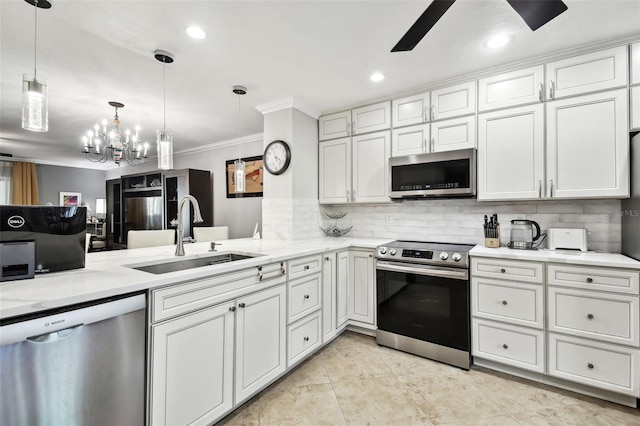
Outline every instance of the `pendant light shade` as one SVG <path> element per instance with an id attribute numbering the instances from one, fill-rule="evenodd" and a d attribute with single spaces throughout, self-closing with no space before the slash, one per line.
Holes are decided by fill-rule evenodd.
<path id="1" fill-rule="evenodd" d="M 242 193 L 246 191 L 245 184 L 246 177 L 245 170 L 245 163 L 240 156 L 234 163 L 234 171 L 235 193 Z M 240 116 L 240 96 L 247 94 L 247 89 L 243 86 L 237 85 L 232 87 L 233 93 L 238 94 L 238 138 L 240 135 L 240 125 L 241 121 Z"/>
<path id="2" fill-rule="evenodd" d="M 37 14 L 38 8 L 47 9 L 51 8 L 51 3 L 45 0 L 24 0 L 28 3 L 34 6 L 34 12 L 35 16 L 34 23 L 34 70 L 33 74 L 23 74 L 22 128 L 26 130 L 41 132 L 48 132 L 48 101 L 47 80 L 42 76 L 37 74 Z"/>
<path id="3" fill-rule="evenodd" d="M 173 54 L 160 50 L 156 50 L 154 55 L 157 60 L 163 63 L 163 129 L 157 131 L 157 142 L 158 168 L 162 170 L 169 170 L 173 169 L 173 137 L 172 133 L 166 130 L 166 64 L 174 62 Z"/>

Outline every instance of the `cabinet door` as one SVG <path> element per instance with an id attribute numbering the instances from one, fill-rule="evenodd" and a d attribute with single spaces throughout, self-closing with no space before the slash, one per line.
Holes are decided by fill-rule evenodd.
<path id="1" fill-rule="evenodd" d="M 390 132 L 386 131 L 353 137 L 353 198 L 355 202 L 389 202 L 388 190 L 389 182 L 389 170 L 388 161 L 391 153 Z"/>
<path id="2" fill-rule="evenodd" d="M 476 113 L 476 82 L 473 81 L 437 90 L 431 92 L 432 107 L 431 114 L 431 120 L 438 120 L 456 117 Z"/>
<path id="3" fill-rule="evenodd" d="M 429 124 L 425 124 L 399 129 L 394 129 L 392 132 L 392 156 L 398 156 L 418 154 L 429 152 L 428 146 L 429 140 Z"/>
<path id="4" fill-rule="evenodd" d="M 551 102 L 547 106 L 547 162 L 548 196 L 554 198 L 629 197 L 629 146 L 627 116 L 627 92 L 624 88 L 618 90 Z"/>
<path id="5" fill-rule="evenodd" d="M 203 425 L 213 423 L 223 414 L 229 411 L 233 405 L 233 352 L 234 314 L 230 310 L 235 303 L 225 303 L 151 327 L 151 336 L 152 347 L 151 360 L 150 425 Z"/>
<path id="6" fill-rule="evenodd" d="M 352 173 L 351 166 L 351 138 L 344 138 L 333 141 L 319 143 L 319 203 L 334 204 L 347 203 L 351 201 L 351 177 Z"/>
<path id="7" fill-rule="evenodd" d="M 323 256 L 322 282 L 322 330 L 323 328 L 322 338 L 323 344 L 332 339 L 336 334 L 336 324 L 337 280 L 337 254 L 333 252 L 327 253 Z"/>
<path id="8" fill-rule="evenodd" d="M 370 251 L 349 251 L 349 279 L 347 299 L 348 299 L 348 319 L 374 325 L 374 309 L 375 279 L 373 255 Z"/>
<path id="9" fill-rule="evenodd" d="M 543 74 L 544 68 L 540 65 L 481 79 L 478 84 L 478 111 L 485 111 L 530 103 L 542 102 L 544 98 L 543 84 L 544 80 Z"/>
<path id="10" fill-rule="evenodd" d="M 549 99 L 554 99 L 608 89 L 625 86 L 627 82 L 627 46 L 621 46 L 614 48 L 608 49 L 553 62 L 546 64 L 546 77 Z"/>
<path id="11" fill-rule="evenodd" d="M 428 92 L 395 100 L 392 101 L 392 123 L 394 128 L 410 125 L 421 124 L 429 121 L 430 107 L 430 94 Z"/>
<path id="12" fill-rule="evenodd" d="M 640 42 L 637 42 L 631 45 L 631 51 L 630 55 L 631 59 L 631 73 L 630 84 L 633 85 L 640 84 Z"/>
<path id="13" fill-rule="evenodd" d="M 478 200 L 537 199 L 543 195 L 544 167 L 544 117 L 542 104 L 528 106 L 482 114 L 478 118 Z"/>
<path id="14" fill-rule="evenodd" d="M 476 148 L 476 117 L 474 115 L 465 117 L 457 118 L 444 121 L 434 122 L 431 125 L 431 152 L 437 152 L 471 148 Z"/>
<path id="15" fill-rule="evenodd" d="M 336 329 L 344 328 L 348 319 L 348 294 L 349 272 L 349 251 L 344 251 L 337 254 L 336 287 Z"/>
<path id="16" fill-rule="evenodd" d="M 236 406 L 240 404 L 276 378 L 286 370 L 286 286 L 282 285 L 238 299 L 236 336 L 235 393 Z"/>
<path id="17" fill-rule="evenodd" d="M 359 108 L 352 110 L 352 134 L 355 135 L 389 129 L 391 128 L 391 101 L 380 103 Z"/>
<path id="18" fill-rule="evenodd" d="M 319 120 L 319 141 L 345 137 L 351 135 L 351 111 L 345 111 L 320 117 Z"/>
<path id="19" fill-rule="evenodd" d="M 631 121 L 630 128 L 636 130 L 640 130 L 640 86 L 631 87 L 630 92 L 631 99 L 630 100 L 630 113 Z"/>

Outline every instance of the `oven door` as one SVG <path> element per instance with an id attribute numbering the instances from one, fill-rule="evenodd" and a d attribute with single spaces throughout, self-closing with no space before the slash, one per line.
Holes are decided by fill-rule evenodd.
<path id="1" fill-rule="evenodd" d="M 470 287 L 467 269 L 454 269 L 381 261 L 377 261 L 377 321 L 378 329 L 392 333 L 464 351 L 470 351 Z"/>

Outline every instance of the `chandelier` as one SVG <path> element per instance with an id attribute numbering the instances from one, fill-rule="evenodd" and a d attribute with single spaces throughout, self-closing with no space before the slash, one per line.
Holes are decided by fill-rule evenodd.
<path id="1" fill-rule="evenodd" d="M 108 104 L 115 108 L 115 115 L 112 129 L 107 133 L 107 119 L 102 120 L 102 127 L 98 124 L 95 125 L 93 130 L 89 130 L 82 139 L 84 146 L 83 151 L 89 161 L 103 163 L 107 161 L 112 160 L 119 166 L 122 160 L 126 161 L 129 165 L 133 166 L 144 163 L 148 156 L 148 143 L 143 143 L 139 137 L 140 126 L 136 126 L 134 135 L 128 128 L 123 134 L 120 128 L 120 123 L 118 113 L 118 108 L 124 108 L 124 104 L 112 101 Z"/>

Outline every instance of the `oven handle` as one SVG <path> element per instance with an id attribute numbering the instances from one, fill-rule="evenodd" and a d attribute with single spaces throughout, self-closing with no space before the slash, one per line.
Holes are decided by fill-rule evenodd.
<path id="1" fill-rule="evenodd" d="M 376 269 L 387 271 L 407 273 L 412 273 L 420 275 L 442 277 L 463 280 L 468 280 L 468 271 L 464 270 L 453 270 L 429 268 L 429 267 L 416 266 L 398 265 L 398 264 L 381 261 L 377 261 Z"/>

